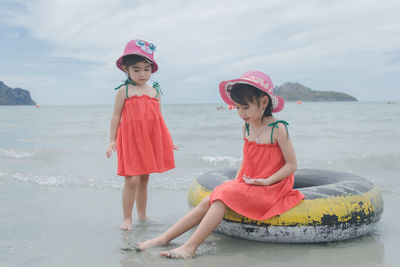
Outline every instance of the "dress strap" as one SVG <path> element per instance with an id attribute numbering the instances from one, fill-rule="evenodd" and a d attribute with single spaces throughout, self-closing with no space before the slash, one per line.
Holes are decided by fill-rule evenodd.
<path id="1" fill-rule="evenodd" d="M 162 91 L 160 86 L 158 82 L 154 82 L 153 84 L 153 88 L 155 88 L 156 92 L 157 93 L 155 98 L 156 98 L 160 95 L 158 94 L 162 94 Z"/>
<path id="2" fill-rule="evenodd" d="M 131 84 L 135 86 L 136 86 L 136 84 L 128 79 L 124 82 L 124 83 L 116 87 L 115 90 L 117 90 L 121 87 L 125 85 L 128 86 L 126 85 Z"/>
<path id="3" fill-rule="evenodd" d="M 276 122 L 268 124 L 268 126 L 272 126 L 271 135 L 271 144 L 273 144 L 273 133 L 275 128 L 278 128 L 278 123 L 283 123 L 286 128 L 288 140 L 289 138 L 289 134 L 287 126 L 289 125 L 289 123 L 283 120 L 277 120 Z"/>
<path id="4" fill-rule="evenodd" d="M 115 90 L 117 90 L 121 87 L 125 85 L 126 87 L 126 97 L 129 98 L 128 95 L 128 84 L 132 84 L 132 85 L 136 86 L 136 84 L 128 79 L 124 82 L 124 83 L 115 88 Z"/>
<path id="5" fill-rule="evenodd" d="M 117 90 L 121 87 L 125 85 L 126 87 L 126 97 L 129 98 L 128 95 L 128 84 L 132 84 L 132 85 L 136 86 L 136 84 L 130 80 L 128 78 L 124 83 L 115 88 L 115 90 Z M 160 95 L 158 94 L 162 94 L 162 91 L 160 86 L 158 82 L 154 82 L 153 84 L 153 88 L 155 88 L 156 92 L 157 93 L 155 98 L 156 98 Z"/>
<path id="6" fill-rule="evenodd" d="M 247 123 L 245 123 L 245 129 L 244 136 L 246 133 L 247 132 L 248 137 L 250 135 L 249 130 L 249 124 Z"/>

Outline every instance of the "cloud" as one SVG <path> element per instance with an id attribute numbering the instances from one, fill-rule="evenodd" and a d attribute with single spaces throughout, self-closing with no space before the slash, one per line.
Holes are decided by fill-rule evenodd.
<path id="1" fill-rule="evenodd" d="M 220 56 L 230 57 L 236 54 L 251 55 L 253 49 L 274 53 L 283 49 L 291 51 L 312 49 L 318 55 L 330 55 L 334 56 L 359 52 L 396 49 L 400 41 L 399 35 L 393 35 L 399 32 L 400 24 L 389 23 L 397 20 L 397 13 L 390 10 L 397 5 L 397 1 L 386 1 L 379 4 L 375 1 L 336 1 L 321 5 L 319 1 L 302 1 L 303 5 L 293 5 L 291 1 L 282 1 L 278 4 L 262 1 L 250 1 L 246 4 L 242 1 L 106 1 L 102 0 L 76 1 L 56 1 L 45 0 L 41 1 L 18 1 L 25 8 L 20 12 L 9 14 L 14 24 L 27 28 L 35 38 L 49 42 L 55 45 L 54 55 L 98 62 L 106 62 L 120 53 L 123 42 L 137 36 L 147 39 L 154 39 L 163 45 L 159 48 L 168 55 L 172 54 L 178 58 L 177 62 L 185 64 L 184 58 L 195 59 L 203 55 L 197 64 L 204 64 L 209 59 Z M 259 49 L 264 46 L 268 49 Z"/>
<path id="2" fill-rule="evenodd" d="M 400 44 L 400 20 L 397 12 L 400 8 L 400 2 L 394 0 L 380 1 L 369 0 L 365 1 L 317 1 L 309 0 L 295 2 L 286 0 L 280 1 L 186 1 L 182 0 L 160 1 L 94 0 L 82 1 L 78 0 L 60 1 L 43 0 L 27 1 L 19 0 L 10 4 L 8 11 L 3 12 L 3 20 L 10 24 L 27 29 L 34 38 L 50 44 L 52 48 L 48 55 L 55 58 L 73 59 L 92 64 L 86 75 L 103 79 L 115 79 L 118 75 L 118 71 L 110 72 L 116 59 L 122 52 L 125 43 L 131 39 L 137 37 L 152 41 L 157 44 L 157 57 L 161 67 L 159 76 L 168 80 L 167 74 L 175 77 L 183 75 L 182 81 L 209 86 L 208 80 L 213 81 L 218 77 L 223 79 L 234 76 L 248 69 L 270 70 L 279 76 L 286 77 L 293 73 L 320 71 L 355 72 L 361 70 L 372 75 L 383 75 L 400 70 L 398 58 L 398 48 Z M 179 88 L 184 87 L 183 82 L 178 82 Z"/>

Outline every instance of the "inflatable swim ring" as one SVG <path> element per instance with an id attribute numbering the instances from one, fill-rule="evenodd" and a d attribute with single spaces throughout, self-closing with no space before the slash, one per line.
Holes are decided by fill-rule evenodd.
<path id="1" fill-rule="evenodd" d="M 383 201 L 380 191 L 369 180 L 353 174 L 333 171 L 312 169 L 301 169 L 296 171 L 294 188 L 299 190 L 305 195 L 305 199 L 292 209 L 280 215 L 261 221 L 253 220 L 240 215 L 227 208 L 222 221 L 215 230 L 215 232 L 230 236 L 259 241 L 285 243 L 314 243 L 346 240 L 366 234 L 372 231 L 380 219 L 383 209 Z M 198 177 L 193 183 L 189 190 L 188 201 L 191 206 L 196 206 L 201 200 L 212 192 L 214 188 L 226 180 L 233 179 L 236 174 L 236 169 L 226 169 L 208 172 Z"/>

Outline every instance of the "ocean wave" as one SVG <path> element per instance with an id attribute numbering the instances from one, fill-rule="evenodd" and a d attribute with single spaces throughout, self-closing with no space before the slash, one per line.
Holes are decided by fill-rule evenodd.
<path id="1" fill-rule="evenodd" d="M 10 149 L 11 150 L 1 149 L 0 147 L 0 157 L 10 158 L 19 159 L 33 158 L 37 153 L 37 151 L 28 151 L 30 152 L 24 151 L 17 151 Z"/>
<path id="2" fill-rule="evenodd" d="M 352 173 L 368 179 L 371 181 L 381 189 L 383 193 L 389 193 L 399 195 L 400 193 L 400 183 L 398 178 L 400 171 L 400 155 L 394 154 L 386 154 L 382 155 L 374 155 L 352 156 L 344 156 L 339 158 L 325 159 L 317 158 L 313 159 L 307 158 L 309 159 L 299 158 L 299 168 L 309 168 L 326 169 L 335 171 Z"/>
<path id="3" fill-rule="evenodd" d="M 362 170 L 368 174 L 380 173 L 385 172 L 383 173 L 391 172 L 396 175 L 400 172 L 400 155 L 392 154 L 386 154 L 382 155 L 370 155 L 352 156 L 352 155 L 326 159 L 317 158 L 313 159 L 299 159 L 308 165 L 316 164 L 317 165 L 324 165 L 338 168 L 339 172 L 341 170 L 345 171 L 352 170 Z"/>
<path id="4" fill-rule="evenodd" d="M 159 174 L 155 174 L 151 176 L 149 183 L 149 188 L 152 189 L 158 189 L 174 191 L 179 190 L 187 190 L 190 186 L 195 178 L 201 174 L 202 173 L 195 173 L 195 172 L 191 174 L 193 175 L 184 175 L 174 176 L 172 177 L 167 175 Z"/>
<path id="5" fill-rule="evenodd" d="M 6 181 L 19 182 L 44 186 L 57 187 L 78 187 L 87 188 L 110 189 L 122 189 L 124 185 L 124 178 L 119 176 L 103 177 L 97 177 L 75 176 L 71 175 L 67 176 L 53 175 L 37 175 L 20 172 L 10 172 L 6 173 L 0 172 L 0 181 Z M 171 176 L 159 174 L 152 174 L 149 184 L 149 189 L 178 190 L 187 190 L 195 177 L 199 176 L 202 173 L 196 173 L 196 172 L 191 175 Z"/>
<path id="6" fill-rule="evenodd" d="M 39 175 L 29 174 L 21 172 L 11 172 L 7 173 L 0 173 L 0 180 L 15 181 L 41 185 L 46 186 L 77 186 L 81 187 L 104 188 L 113 188 L 117 189 L 122 188 L 123 184 L 123 180 L 117 178 L 120 177 L 97 177 L 93 178 L 89 177 L 70 176 L 44 175 Z"/>
<path id="7" fill-rule="evenodd" d="M 239 165 L 242 159 L 229 156 L 226 156 L 216 155 L 214 156 L 201 156 L 201 160 L 205 162 L 209 163 L 215 166 L 224 166 L 228 163 L 230 167 L 234 167 Z"/>

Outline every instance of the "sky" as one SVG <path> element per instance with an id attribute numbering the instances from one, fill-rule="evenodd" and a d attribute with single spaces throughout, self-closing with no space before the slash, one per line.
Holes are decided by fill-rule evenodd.
<path id="1" fill-rule="evenodd" d="M 235 79 L 248 70 L 260 70 L 270 75 L 275 86 L 288 82 L 297 82 L 313 90 L 345 92 L 362 101 L 400 101 L 400 1 L 396 0 L 269 0 L 254 1 L 224 0 L 206 0 L 200 1 L 178 0 L 67 0 L 0 0 L 0 81 L 13 88 L 18 87 L 29 90 L 33 99 L 39 104 L 47 105 L 94 104 L 113 104 L 115 95 L 114 88 L 125 79 L 125 74 L 115 67 L 115 63 L 129 40 L 142 39 L 153 43 L 158 47 L 155 56 L 160 69 L 151 78 L 162 85 L 164 103 L 222 103 L 218 90 L 219 81 Z"/>

